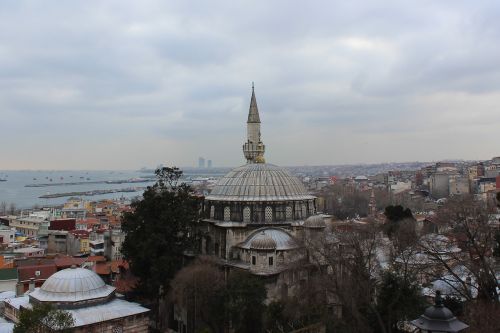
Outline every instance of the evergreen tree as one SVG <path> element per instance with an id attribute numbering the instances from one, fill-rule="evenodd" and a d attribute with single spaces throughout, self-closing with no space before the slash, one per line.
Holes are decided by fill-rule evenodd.
<path id="1" fill-rule="evenodd" d="M 265 307 L 264 303 L 267 293 L 263 281 L 257 277 L 247 273 L 233 272 L 228 279 L 225 294 L 225 308 L 231 321 L 233 327 L 236 332 L 247 333 L 257 333 L 262 332 L 263 324 L 263 318 Z"/>
<path id="2" fill-rule="evenodd" d="M 191 188 L 180 180 L 182 173 L 178 168 L 164 167 L 156 170 L 157 181 L 155 185 L 147 188 L 141 200 L 132 203 L 133 212 L 125 214 L 122 223 L 122 230 L 127 234 L 121 250 L 125 258 L 129 262 L 132 273 L 140 279 L 137 288 L 139 294 L 153 301 L 154 305 L 158 305 L 159 299 L 165 295 L 169 288 L 170 281 L 182 267 L 185 251 L 192 249 L 195 241 L 195 226 L 199 217 L 199 199 L 194 196 Z"/>
<path id="3" fill-rule="evenodd" d="M 396 272 L 387 271 L 384 275 L 378 294 L 376 308 L 385 326 L 385 332 L 400 332 L 401 330 L 398 324 L 415 318 L 419 316 L 425 308 L 425 300 L 420 293 L 420 287 L 413 276 L 402 276 Z"/>

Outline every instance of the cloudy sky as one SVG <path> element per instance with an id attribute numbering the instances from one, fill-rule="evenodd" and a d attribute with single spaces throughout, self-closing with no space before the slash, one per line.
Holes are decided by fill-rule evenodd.
<path id="1" fill-rule="evenodd" d="M 267 162 L 283 165 L 313 165 L 449 159 L 487 159 L 500 153 L 500 1 L 402 1 L 398 0 L 330 1 L 185 1 L 33 1 L 7 0 L 0 3 L 0 169 L 132 169 L 160 164 L 195 166 L 199 155 L 213 160 L 215 166 L 236 166 L 244 163 L 241 147 L 245 139 L 245 124 L 253 80 L 261 115 L 263 140 L 267 147 Z"/>

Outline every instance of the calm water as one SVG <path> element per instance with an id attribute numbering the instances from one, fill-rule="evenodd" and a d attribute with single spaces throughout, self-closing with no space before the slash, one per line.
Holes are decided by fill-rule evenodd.
<path id="1" fill-rule="evenodd" d="M 132 187 L 143 187 L 153 184 L 150 183 L 98 184 L 63 185 L 44 187 L 25 187 L 25 185 L 32 184 L 42 184 L 49 183 L 52 178 L 52 183 L 75 182 L 84 182 L 116 180 L 124 180 L 134 178 L 141 178 L 150 175 L 136 171 L 0 171 L 0 179 L 6 179 L 6 182 L 0 182 L 0 202 L 4 201 L 8 204 L 13 203 L 19 208 L 30 208 L 35 205 L 44 206 L 50 206 L 62 204 L 67 201 L 68 197 L 64 197 L 45 199 L 37 198 L 42 195 L 58 193 L 77 192 L 105 189 L 118 189 Z M 142 195 L 142 192 L 123 192 L 81 197 L 89 200 L 93 200 L 110 199 L 122 197 L 130 198 Z"/>

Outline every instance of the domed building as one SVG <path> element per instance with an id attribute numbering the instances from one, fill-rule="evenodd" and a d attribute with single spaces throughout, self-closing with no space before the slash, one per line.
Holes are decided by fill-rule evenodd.
<path id="1" fill-rule="evenodd" d="M 149 309 L 143 307 L 136 303 L 126 301 L 116 297 L 115 288 L 105 284 L 99 275 L 88 269 L 73 267 L 59 271 L 48 278 L 40 288 L 35 288 L 26 295 L 9 300 L 5 302 L 6 307 L 5 316 L 16 323 L 23 308 L 29 309 L 35 304 L 48 303 L 59 309 L 66 311 L 72 315 L 74 321 L 73 332 L 107 332 L 111 333 L 126 332 L 148 332 L 148 315 Z"/>
<path id="2" fill-rule="evenodd" d="M 316 216 L 316 197 L 310 195 L 300 180 L 286 169 L 266 162 L 264 157 L 265 146 L 261 138 L 260 117 L 253 85 L 247 124 L 247 140 L 243 145 L 243 153 L 247 163 L 232 170 L 218 180 L 211 192 L 205 198 L 203 208 L 203 220 L 205 228 L 205 235 L 202 245 L 202 253 L 218 257 L 225 266 L 231 269 L 246 270 L 253 274 L 265 277 L 268 288 L 268 299 L 278 298 L 286 294 L 290 284 L 300 282 L 301 272 L 287 273 L 295 263 L 307 261 L 304 239 L 307 235 L 322 233 L 325 226 L 322 216 Z"/>

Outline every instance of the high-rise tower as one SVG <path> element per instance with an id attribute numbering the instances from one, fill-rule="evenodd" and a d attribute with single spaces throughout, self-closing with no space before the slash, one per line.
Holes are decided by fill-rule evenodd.
<path id="1" fill-rule="evenodd" d="M 243 145 L 243 149 L 244 155 L 248 163 L 265 163 L 264 157 L 265 147 L 261 140 L 260 124 L 260 120 L 255 94 L 254 89 L 254 85 L 252 82 L 252 92 L 250 105 L 247 123 L 247 142 Z"/>

